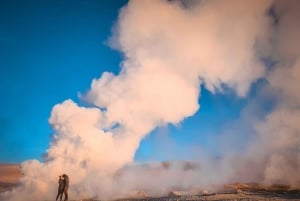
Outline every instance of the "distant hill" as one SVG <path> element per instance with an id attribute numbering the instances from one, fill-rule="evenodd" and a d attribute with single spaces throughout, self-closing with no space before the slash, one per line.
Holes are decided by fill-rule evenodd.
<path id="1" fill-rule="evenodd" d="M 0 193 L 11 189 L 15 186 L 16 186 L 18 182 L 21 175 L 20 166 L 21 165 L 15 164 L 0 164 Z"/>

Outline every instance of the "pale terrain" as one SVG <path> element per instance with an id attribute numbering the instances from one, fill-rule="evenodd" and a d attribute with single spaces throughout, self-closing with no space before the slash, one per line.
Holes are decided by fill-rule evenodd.
<path id="1" fill-rule="evenodd" d="M 204 200 L 213 201 L 265 201 L 269 200 L 280 201 L 286 200 L 289 201 L 300 200 L 300 189 L 292 189 L 287 186 L 283 185 L 277 185 L 267 186 L 255 183 L 243 184 L 237 183 L 233 184 L 225 185 L 221 190 L 209 192 L 210 191 L 204 191 L 196 193 L 190 193 L 186 191 L 176 191 L 170 192 L 169 196 L 159 197 L 148 197 L 144 192 L 139 192 L 136 194 L 136 198 L 129 198 L 119 199 L 116 201 L 200 201 Z M 0 193 L 11 189 L 16 186 L 21 175 L 20 169 L 20 165 L 8 164 L 0 164 Z M 97 201 L 94 199 L 78 199 L 78 201 Z M 76 199 L 72 199 L 69 201 L 77 201 Z"/>

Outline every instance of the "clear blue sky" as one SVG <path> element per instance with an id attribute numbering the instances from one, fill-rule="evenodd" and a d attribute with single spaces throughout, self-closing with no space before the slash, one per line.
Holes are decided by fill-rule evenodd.
<path id="1" fill-rule="evenodd" d="M 36 0 L 28 1 L 16 1 L 0 1 L 0 88 L 1 92 L 0 107 L 0 162 L 18 163 L 28 159 L 36 158 L 41 160 L 43 154 L 49 145 L 52 133 L 48 120 L 52 107 L 56 104 L 70 98 L 81 105 L 77 92 L 85 92 L 89 87 L 92 79 L 99 77 L 103 71 L 118 72 L 122 55 L 104 44 L 111 34 L 111 29 L 117 18 L 119 10 L 127 1 L 90 1 L 75 0 L 71 1 L 40 1 Z M 202 88 L 201 99 L 201 108 L 194 117 L 189 118 L 180 125 L 157 129 L 144 139 L 135 157 L 137 161 L 188 159 L 190 145 L 202 147 L 213 154 L 218 155 L 217 145 L 213 143 L 213 137 L 218 134 L 225 124 L 239 118 L 241 111 L 250 99 L 239 99 L 229 91 L 223 95 L 219 94 L 214 95 Z M 163 148 L 172 150 L 177 153 L 166 155 Z M 161 139 L 165 139 L 166 144 L 171 146 L 163 146 L 159 143 Z M 251 93 L 255 94 L 255 88 Z M 161 135 L 165 138 L 156 137 Z"/>

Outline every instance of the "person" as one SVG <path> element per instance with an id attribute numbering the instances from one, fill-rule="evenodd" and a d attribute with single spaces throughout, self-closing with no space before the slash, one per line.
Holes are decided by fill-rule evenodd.
<path id="1" fill-rule="evenodd" d="M 61 175 L 59 176 L 58 185 L 59 183 L 58 188 L 58 192 L 56 197 L 56 201 L 57 201 L 60 196 L 60 201 L 62 201 L 62 196 L 64 192 L 65 186 L 65 182 L 62 176 Z"/>
<path id="2" fill-rule="evenodd" d="M 64 194 L 64 201 L 68 201 L 68 193 L 69 183 L 69 179 L 68 175 L 64 174 L 62 176 L 64 180 L 64 185 L 65 183 L 64 188 L 64 192 L 63 190 Z"/>

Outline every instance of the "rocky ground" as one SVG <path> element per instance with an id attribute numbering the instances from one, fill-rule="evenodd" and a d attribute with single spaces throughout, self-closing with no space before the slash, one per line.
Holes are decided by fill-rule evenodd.
<path id="1" fill-rule="evenodd" d="M 282 201 L 284 200 L 289 201 L 300 200 L 300 188 L 292 189 L 288 186 L 282 185 L 274 185 L 268 186 L 256 183 L 249 183 L 245 184 L 238 183 L 226 185 L 220 190 L 214 192 L 204 191 L 200 193 L 191 192 L 177 191 L 170 192 L 169 196 L 159 197 L 148 197 L 144 192 L 139 192 L 136 196 L 140 198 L 127 198 L 115 200 L 116 201 L 274 201 Z M 4 191 L 9 190 L 16 185 L 21 174 L 20 171 L 20 167 L 17 165 L 4 164 L 0 164 L 0 193 Z M 69 200 L 72 201 L 100 201 L 93 199 L 80 199 L 78 200 Z"/>
<path id="2" fill-rule="evenodd" d="M 128 198 L 113 200 L 116 201 L 293 201 L 300 200 L 300 189 L 292 189 L 287 186 L 282 185 L 278 185 L 266 186 L 259 184 L 255 183 L 241 184 L 235 184 L 225 185 L 224 188 L 218 191 L 214 192 L 203 191 L 202 193 L 194 194 L 189 194 L 188 192 L 180 191 L 175 191 L 170 193 L 170 195 L 161 197 L 148 197 L 143 193 L 136 194 L 140 197 L 138 198 Z M 94 199 L 83 199 L 82 201 L 101 201 Z"/>
<path id="3" fill-rule="evenodd" d="M 208 192 L 200 194 L 188 195 L 177 195 L 172 194 L 166 197 L 152 198 L 128 199 L 122 199 L 122 201 L 180 201 L 211 201 L 255 201 L 278 200 L 276 201 L 287 200 L 291 201 L 294 200 L 300 200 L 300 190 L 272 189 L 263 189 L 251 188 L 252 184 L 247 186 L 245 183 L 243 188 L 238 188 L 239 184 L 234 184 L 231 188 L 225 187 L 224 189 L 217 192 L 210 193 Z"/>
<path id="4" fill-rule="evenodd" d="M 198 194 L 188 194 L 185 192 L 175 191 L 170 193 L 170 195 L 162 197 L 148 197 L 144 194 L 140 194 L 140 198 L 135 198 L 119 199 L 114 201 L 293 201 L 300 200 L 300 190 L 295 189 L 291 189 L 286 186 L 276 185 L 269 186 L 265 186 L 258 184 L 231 184 L 224 186 L 224 189 L 217 191 L 219 192 L 214 192 L 210 193 L 206 191 Z M 89 199 L 84 199 L 80 201 L 99 201 L 101 200 Z"/>
<path id="5" fill-rule="evenodd" d="M 283 200 L 300 200 L 300 196 L 288 196 L 268 195 L 264 194 L 258 195 L 253 194 L 251 195 L 230 194 L 216 194 L 214 195 L 203 196 L 201 195 L 181 196 L 177 197 L 165 197 L 159 198 L 143 199 L 137 200 L 140 201 L 203 201 L 211 201 L 253 201 L 258 200 L 256 201 L 276 200 L 280 201 Z"/>
<path id="6" fill-rule="evenodd" d="M 298 192 L 287 192 L 283 193 L 265 192 L 247 192 L 241 191 L 243 192 L 233 193 L 218 193 L 203 195 L 191 195 L 173 196 L 169 196 L 153 198 L 149 198 L 129 199 L 123 199 L 117 201 L 282 201 L 286 200 L 289 201 L 293 201 L 300 200 L 300 193 Z M 97 200 L 81 200 L 84 201 L 99 201 Z"/>

